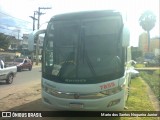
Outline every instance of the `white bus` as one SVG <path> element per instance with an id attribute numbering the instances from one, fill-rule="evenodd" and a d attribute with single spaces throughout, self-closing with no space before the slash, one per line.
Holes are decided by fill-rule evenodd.
<path id="1" fill-rule="evenodd" d="M 108 10 L 102 10 L 98 11 L 88 11 L 56 15 L 51 18 L 45 31 L 44 44 L 43 42 L 42 73 L 42 99 L 45 104 L 58 110 L 87 111 L 104 111 L 123 110 L 128 96 L 128 91 L 130 78 L 130 74 L 129 70 L 131 65 L 130 64 L 131 54 L 129 50 L 129 31 L 125 25 L 121 13 L 116 11 Z M 44 30 L 41 32 L 34 32 L 34 37 L 40 33 L 44 32 Z"/>

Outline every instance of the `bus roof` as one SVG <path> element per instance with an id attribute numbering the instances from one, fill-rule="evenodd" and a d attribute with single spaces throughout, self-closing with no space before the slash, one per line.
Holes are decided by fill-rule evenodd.
<path id="1" fill-rule="evenodd" d="M 98 10 L 96 11 L 87 11 L 79 12 L 67 13 L 56 15 L 51 18 L 51 22 L 53 19 L 54 21 L 57 20 L 66 20 L 77 19 L 92 18 L 102 17 L 109 16 L 116 16 L 120 15 L 121 17 L 121 13 L 117 11 L 113 10 Z"/>

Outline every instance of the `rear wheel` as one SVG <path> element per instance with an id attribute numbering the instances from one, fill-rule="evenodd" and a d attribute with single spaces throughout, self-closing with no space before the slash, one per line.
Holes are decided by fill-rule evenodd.
<path id="1" fill-rule="evenodd" d="M 22 72 L 22 67 L 19 67 L 18 71 L 21 72 Z"/>
<path id="2" fill-rule="evenodd" d="M 32 69 L 32 67 L 29 67 L 29 71 L 33 70 Z"/>
<path id="3" fill-rule="evenodd" d="M 13 81 L 14 75 L 13 74 L 9 74 L 7 79 L 6 82 L 7 84 L 11 84 Z"/>

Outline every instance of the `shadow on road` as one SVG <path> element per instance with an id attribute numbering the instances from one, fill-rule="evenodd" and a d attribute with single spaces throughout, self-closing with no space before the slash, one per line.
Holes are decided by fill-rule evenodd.
<path id="1" fill-rule="evenodd" d="M 84 116 L 78 117 L 65 117 L 61 116 L 63 117 L 50 117 L 34 118 L 13 118 L 1 119 L 4 120 L 18 120 L 16 119 L 21 120 L 83 120 L 81 119 L 86 120 L 107 120 L 109 119 L 120 120 L 120 117 L 82 117 Z M 32 101 L 28 103 L 12 108 L 7 111 L 33 111 L 31 112 L 35 111 L 33 112 L 40 111 L 52 111 L 52 110 L 43 105 L 42 101 L 41 99 L 37 99 L 39 100 Z M 54 112 L 53 113 L 54 115 Z"/>
<path id="2" fill-rule="evenodd" d="M 6 81 L 4 80 L 5 81 L 0 81 L 0 85 L 7 85 Z"/>
<path id="3" fill-rule="evenodd" d="M 31 102 L 18 106 L 13 108 L 8 111 L 50 111 L 50 109 L 44 106 L 41 99 L 36 99 L 38 100 L 32 101 Z"/>

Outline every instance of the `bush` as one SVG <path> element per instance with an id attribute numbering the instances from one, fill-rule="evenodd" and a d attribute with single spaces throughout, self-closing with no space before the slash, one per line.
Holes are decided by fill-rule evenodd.
<path id="1" fill-rule="evenodd" d="M 155 70 L 153 74 L 159 76 L 160 76 L 160 70 L 156 70 L 156 72 Z"/>
<path id="2" fill-rule="evenodd" d="M 134 67 L 138 68 L 142 68 L 146 66 L 143 64 L 135 64 Z"/>

